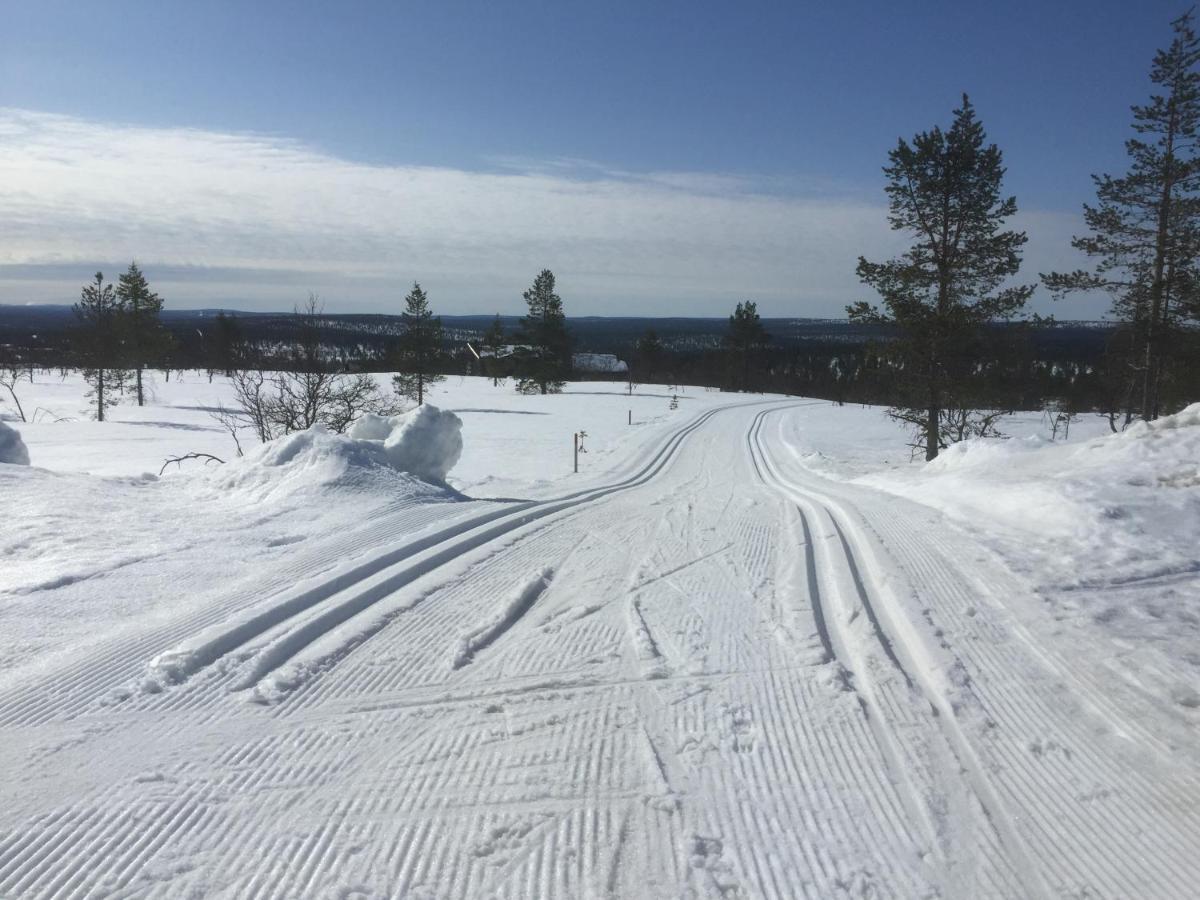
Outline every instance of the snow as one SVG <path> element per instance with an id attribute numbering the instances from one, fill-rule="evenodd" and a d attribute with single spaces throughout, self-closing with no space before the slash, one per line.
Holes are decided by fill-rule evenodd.
<path id="1" fill-rule="evenodd" d="M 462 456 L 444 478 L 458 491 L 511 497 L 549 489 L 562 480 L 595 478 L 627 462 L 664 427 L 726 399 L 720 392 L 688 387 L 678 388 L 679 409 L 669 409 L 674 390 L 649 384 L 629 394 L 625 385 L 600 382 L 567 383 L 562 394 L 525 396 L 516 392 L 511 381 L 497 385 L 481 377 L 452 377 L 428 391 L 428 403 L 461 419 Z M 56 471 L 118 476 L 158 474 L 165 460 L 190 452 L 210 453 L 229 462 L 238 453 L 232 439 L 210 414 L 220 406 L 235 408 L 232 387 L 219 374 L 210 382 L 202 372 L 173 373 L 168 383 L 156 373 L 148 373 L 151 402 L 140 408 L 126 401 L 107 411 L 105 424 L 92 421 L 84 384 L 77 374 L 36 373 L 34 385 L 20 385 L 23 406 L 39 410 L 35 421 L 21 426 L 23 437 L 37 465 Z M 572 473 L 571 434 L 582 429 L 588 436 L 578 479 Z M 163 478 L 171 480 L 205 464 L 200 460 L 169 468 Z M 375 376 L 383 392 L 391 392 L 390 375 Z M 249 454 L 255 446 L 243 435 L 244 450 Z"/>
<path id="2" fill-rule="evenodd" d="M 238 452 L 208 411 L 232 400 L 227 383 L 191 373 L 156 384 L 149 406 L 117 405 L 106 423 L 90 422 L 81 381 L 37 373 L 22 398 L 37 420 L 19 427 L 37 465 L 0 466 L 0 773 L 0 896 L 905 896 L 1187 896 L 1199 875 L 1200 657 L 1200 406 L 1115 436 L 1098 417 L 1074 423 L 1070 440 L 1053 442 L 1039 413 L 1020 414 L 1002 424 L 1010 439 L 959 444 L 930 464 L 911 460 L 903 431 L 879 410 L 793 398 L 709 392 L 648 386 L 572 383 L 562 395 L 526 396 L 482 378 L 447 378 L 424 407 L 393 417 L 365 417 L 345 436 L 318 427 Z M 216 454 L 224 464 L 190 460 L 156 475 L 166 458 L 193 451 Z M 580 475 L 572 473 L 572 435 L 587 431 Z"/>
<path id="3" fill-rule="evenodd" d="M 1055 443 L 1035 435 L 1011 441 L 975 440 L 954 446 L 927 465 L 861 477 L 859 482 L 916 500 L 944 512 L 1005 558 L 1014 569 L 1029 578 L 1037 592 L 1054 611 L 1057 629 L 1074 629 L 1082 653 L 1095 642 L 1086 633 L 1103 632 L 1114 642 L 1109 665 L 1141 691 L 1186 705 L 1200 692 L 1200 672 L 1193 651 L 1200 605 L 1200 403 L 1153 423 L 1138 422 L 1122 433 Z"/>
<path id="4" fill-rule="evenodd" d="M 30 465 L 29 453 L 18 431 L 0 420 L 0 464 L 19 465 Z"/>
<path id="5" fill-rule="evenodd" d="M 294 493 L 336 488 L 405 493 L 430 493 L 411 483 L 412 479 L 441 484 L 462 453 L 461 422 L 454 414 L 426 405 L 392 418 L 370 415 L 354 425 L 347 435 L 333 434 L 321 423 L 250 449 L 243 457 L 231 459 L 227 464 L 208 469 L 205 482 L 215 492 L 236 492 L 256 500 L 281 499 Z"/>
<path id="6" fill-rule="evenodd" d="M 387 461 L 395 469 L 429 481 L 442 482 L 461 457 L 463 445 L 461 433 L 462 420 L 451 412 L 445 412 L 430 404 L 425 404 L 402 415 L 386 419 L 376 416 L 361 419 L 350 429 L 350 437 L 370 441 L 380 441 Z"/>

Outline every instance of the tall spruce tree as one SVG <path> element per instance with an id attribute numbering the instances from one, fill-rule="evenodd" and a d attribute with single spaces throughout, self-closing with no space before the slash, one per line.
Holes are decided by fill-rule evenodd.
<path id="1" fill-rule="evenodd" d="M 521 346 L 516 356 L 517 370 L 517 390 L 523 393 L 559 393 L 570 371 L 570 342 L 561 298 L 555 291 L 555 277 L 549 269 L 544 269 L 523 296 L 528 306 L 528 314 L 522 318 L 518 340 Z"/>
<path id="2" fill-rule="evenodd" d="M 1200 126 L 1200 45 L 1193 27 L 1194 16 L 1191 11 L 1173 21 L 1174 37 L 1169 47 L 1156 53 L 1151 68 L 1151 80 L 1159 89 L 1146 105 L 1132 106 L 1134 137 L 1125 142 L 1130 166 L 1125 176 L 1093 175 L 1098 202 L 1084 207 L 1084 219 L 1092 234 L 1074 237 L 1072 244 L 1095 261 L 1092 271 L 1043 274 L 1044 283 L 1058 298 L 1071 291 L 1105 290 L 1113 296 L 1113 311 L 1133 337 L 1123 364 L 1128 378 L 1126 415 L 1153 420 L 1163 411 L 1163 393 L 1193 338 L 1183 326 L 1188 319 L 1200 319 L 1200 155 L 1196 137 Z"/>
<path id="3" fill-rule="evenodd" d="M 1025 233 L 1003 228 L 1005 220 L 1016 214 L 1016 198 L 1001 198 L 1003 171 L 1001 152 L 994 144 L 985 145 L 985 131 L 965 93 L 948 132 L 938 127 L 916 134 L 911 143 L 901 139 L 889 155 L 889 165 L 885 167 L 890 226 L 913 237 L 911 248 L 895 259 L 876 264 L 860 257 L 856 271 L 861 281 L 880 293 L 883 311 L 863 300 L 846 308 L 852 321 L 894 325 L 899 339 L 890 347 L 901 375 L 892 416 L 915 427 L 917 443 L 929 461 L 958 434 L 978 433 L 949 419 L 953 411 L 970 416 L 960 389 L 973 370 L 973 351 L 989 322 L 1014 316 L 1030 297 L 1034 286 L 1004 286 L 1018 272 Z M 980 417 L 978 431 L 989 427 L 994 418 Z"/>
<path id="4" fill-rule="evenodd" d="M 480 348 L 487 352 L 484 368 L 484 374 L 491 378 L 494 386 L 498 386 L 505 378 L 501 355 L 508 343 L 498 312 L 493 321 L 483 335 Z"/>
<path id="5" fill-rule="evenodd" d="M 652 381 L 654 377 L 660 370 L 665 349 L 655 329 L 648 329 L 637 342 L 634 349 L 634 362 L 638 371 L 638 376 L 644 381 Z"/>
<path id="6" fill-rule="evenodd" d="M 79 323 L 75 344 L 84 379 L 90 387 L 87 395 L 96 405 L 95 419 L 104 422 L 106 410 L 118 402 L 118 393 L 123 390 L 126 382 L 124 335 L 126 329 L 125 312 L 111 282 L 106 284 L 102 272 L 97 272 L 93 281 L 82 286 L 80 300 L 72 307 Z"/>
<path id="7" fill-rule="evenodd" d="M 414 283 L 413 288 L 405 298 L 406 308 L 402 315 L 403 327 L 396 360 L 398 372 L 393 378 L 393 388 L 399 396 L 422 405 L 429 386 L 443 381 L 445 376 L 436 372 L 436 365 L 442 349 L 442 326 L 440 318 L 435 317 L 429 307 L 427 296 L 418 283 Z"/>
<path id="8" fill-rule="evenodd" d="M 240 322 L 235 313 L 227 315 L 222 309 L 215 317 L 208 354 L 208 366 L 211 373 L 214 369 L 222 371 L 226 377 L 232 378 L 236 370 L 242 367 L 249 355 L 245 336 Z"/>
<path id="9" fill-rule="evenodd" d="M 170 334 L 161 326 L 160 315 L 163 305 L 163 299 L 151 290 L 145 277 L 134 261 L 125 274 L 120 275 L 116 291 L 117 301 L 123 312 L 126 354 L 132 368 L 137 402 L 139 406 L 144 406 L 143 372 L 148 363 L 161 363 L 170 342 Z"/>
<path id="10" fill-rule="evenodd" d="M 767 345 L 769 337 L 762 324 L 754 301 L 738 302 L 733 314 L 729 318 L 729 330 L 725 337 L 725 342 L 729 352 L 729 382 L 733 390 L 746 391 L 752 389 L 751 370 L 755 356 L 763 351 Z"/>

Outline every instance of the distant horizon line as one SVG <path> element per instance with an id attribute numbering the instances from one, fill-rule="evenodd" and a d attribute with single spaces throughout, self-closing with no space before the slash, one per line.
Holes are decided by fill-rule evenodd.
<path id="1" fill-rule="evenodd" d="M 166 315 L 181 314 L 225 313 L 246 316 L 289 316 L 299 314 L 294 310 L 247 310 L 221 306 L 166 308 L 161 312 Z M 725 315 L 573 315 L 567 314 L 567 320 L 657 320 L 726 321 L 729 317 Z M 761 320 L 765 322 L 778 321 L 835 322 L 850 324 L 849 317 L 788 315 L 784 316 L 772 316 L 762 315 Z M 484 318 L 519 319 L 524 317 L 524 313 L 435 313 L 437 318 L 475 319 Z M 10 303 L 0 302 L 0 308 L 25 309 L 72 309 L 73 303 Z M 403 313 L 357 312 L 325 312 L 321 315 L 335 317 L 356 316 L 400 319 Z M 1054 317 L 1055 324 L 1117 324 L 1118 320 L 1106 317 L 1102 318 L 1069 319 Z M 1013 318 L 1014 322 L 1027 321 Z"/>

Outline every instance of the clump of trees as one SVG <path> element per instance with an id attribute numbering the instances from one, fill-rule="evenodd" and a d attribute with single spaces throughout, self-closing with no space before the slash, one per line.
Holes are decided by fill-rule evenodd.
<path id="1" fill-rule="evenodd" d="M 133 384 L 138 405 L 145 404 L 144 370 L 151 365 L 162 365 L 172 346 L 171 336 L 160 323 L 163 299 L 151 290 L 145 276 L 134 262 L 115 285 L 104 280 L 103 273 L 97 272 L 93 280 L 82 287 L 79 301 L 73 306 L 78 325 L 74 340 L 76 360 L 89 387 L 88 398 L 95 403 L 95 418 L 104 421 L 106 410 L 117 403 L 129 383 Z"/>
<path id="2" fill-rule="evenodd" d="M 322 344 L 323 308 L 317 295 L 310 295 L 305 304 L 296 309 L 297 336 L 284 361 L 274 371 L 256 367 L 235 369 L 231 376 L 237 408 L 233 410 L 221 408 L 212 415 L 232 434 L 241 454 L 240 433 L 248 428 L 262 443 L 319 424 L 337 433 L 343 433 L 359 417 L 367 413 L 390 415 L 397 411 L 395 405 L 380 390 L 374 378 L 366 373 L 346 374 Z"/>
<path id="3" fill-rule="evenodd" d="M 517 390 L 522 393 L 560 393 L 571 370 L 571 345 L 561 298 L 555 291 L 555 277 L 551 270 L 545 268 L 535 279 L 530 289 L 524 292 L 523 297 L 528 307 L 528 314 L 522 318 L 517 338 L 518 345 L 514 361 L 517 378 Z"/>
<path id="4" fill-rule="evenodd" d="M 429 305 L 427 296 L 418 283 L 414 283 L 412 290 L 405 298 L 406 308 L 402 315 L 403 329 L 396 357 L 397 374 L 393 378 L 393 387 L 396 394 L 403 399 L 422 405 L 429 387 L 444 380 L 445 376 L 437 372 L 437 364 L 441 354 L 443 337 L 441 320 L 433 315 Z"/>
<path id="5" fill-rule="evenodd" d="M 1109 388 L 1105 412 L 1114 430 L 1138 416 L 1149 421 L 1182 404 L 1196 392 L 1185 364 L 1200 357 L 1200 343 L 1190 326 L 1200 319 L 1200 150 L 1196 145 L 1200 123 L 1200 45 L 1193 26 L 1194 14 L 1190 11 L 1172 22 L 1174 37 L 1168 48 L 1155 54 L 1150 77 L 1158 89 L 1146 104 L 1132 106 L 1134 137 L 1125 142 L 1130 165 L 1124 176 L 1094 175 L 1097 203 L 1084 206 L 1084 220 L 1092 233 L 1074 238 L 1071 244 L 1094 260 L 1092 269 L 1042 275 L 1043 281 L 1057 298 L 1076 291 L 1106 290 L 1113 298 L 1112 313 L 1124 326 L 1110 346 Z"/>
<path id="6" fill-rule="evenodd" d="M 861 281 L 881 295 L 882 308 L 863 300 L 846 308 L 852 321 L 893 326 L 898 337 L 888 345 L 888 353 L 898 362 L 897 401 L 890 411 L 893 418 L 913 426 L 916 446 L 932 461 L 948 443 L 993 431 L 998 417 L 982 394 L 977 363 L 988 323 L 1011 318 L 1022 309 L 1034 286 L 1007 283 L 1018 271 L 1026 234 L 1003 226 L 1017 211 L 1015 197 L 1002 197 L 1001 186 L 1004 170 L 998 146 L 986 143 L 985 132 L 965 94 L 948 131 L 937 127 L 917 134 L 911 142 L 901 139 L 889 155 L 889 165 L 885 167 L 890 226 L 913 237 L 911 247 L 899 257 L 881 263 L 860 257 L 856 271 Z"/>

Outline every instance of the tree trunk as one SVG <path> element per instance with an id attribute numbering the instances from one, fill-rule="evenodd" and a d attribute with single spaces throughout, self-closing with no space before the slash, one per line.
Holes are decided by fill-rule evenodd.
<path id="1" fill-rule="evenodd" d="M 143 385 L 142 378 L 143 368 L 139 365 L 136 369 L 136 383 L 137 401 L 139 407 L 144 406 Z"/>
<path id="2" fill-rule="evenodd" d="M 104 422 L 105 393 L 104 374 L 104 368 L 97 369 L 97 401 L 98 405 L 97 412 L 97 421 Z"/>
<path id="3" fill-rule="evenodd" d="M 926 461 L 930 461 L 936 458 L 939 452 L 938 426 L 940 415 L 940 409 L 935 396 L 931 394 L 930 404 L 925 425 Z"/>
<path id="4" fill-rule="evenodd" d="M 1151 287 L 1150 308 L 1146 310 L 1145 363 L 1143 374 L 1142 409 L 1142 419 L 1149 421 L 1157 418 L 1158 397 L 1157 393 L 1160 364 L 1158 342 L 1158 320 L 1162 314 L 1165 294 L 1165 270 L 1175 162 L 1173 154 L 1176 125 L 1175 113 L 1173 107 L 1168 129 L 1164 159 L 1163 187 L 1159 198 L 1152 283 Z"/>

